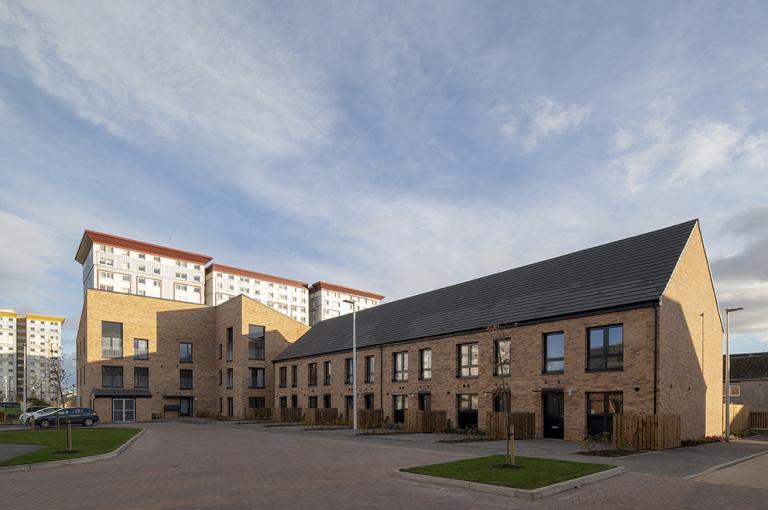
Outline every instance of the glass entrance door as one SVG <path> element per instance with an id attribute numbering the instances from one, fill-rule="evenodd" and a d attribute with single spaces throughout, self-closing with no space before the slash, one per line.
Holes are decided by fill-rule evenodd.
<path id="1" fill-rule="evenodd" d="M 113 399 L 112 421 L 116 423 L 135 422 L 135 399 Z"/>

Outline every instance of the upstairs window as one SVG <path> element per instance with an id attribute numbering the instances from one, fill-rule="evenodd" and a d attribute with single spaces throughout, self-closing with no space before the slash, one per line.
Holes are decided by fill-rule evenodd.
<path id="1" fill-rule="evenodd" d="M 365 383 L 374 383 L 375 360 L 373 355 L 365 356 Z"/>
<path id="2" fill-rule="evenodd" d="M 145 367 L 134 367 L 134 388 L 149 388 L 149 368 Z"/>
<path id="3" fill-rule="evenodd" d="M 419 352 L 419 378 L 423 380 L 431 379 L 432 361 L 432 353 L 431 349 L 421 349 Z"/>
<path id="4" fill-rule="evenodd" d="M 249 353 L 249 359 L 254 360 L 265 360 L 265 330 L 264 326 L 254 325 L 249 325 L 248 341 Z"/>
<path id="5" fill-rule="evenodd" d="M 588 328 L 588 357 L 587 370 L 623 370 L 623 325 L 613 325 L 611 326 Z"/>
<path id="6" fill-rule="evenodd" d="M 345 358 L 345 384 L 353 384 L 353 373 L 354 372 L 353 365 L 353 358 Z"/>
<path id="7" fill-rule="evenodd" d="M 250 388 L 265 388 L 265 368 L 250 368 Z"/>
<path id="8" fill-rule="evenodd" d="M 554 333 L 546 333 L 544 336 L 544 372 L 552 373 L 563 372 L 564 368 L 564 332 L 556 332 Z"/>
<path id="9" fill-rule="evenodd" d="M 123 354 L 122 348 L 123 334 L 123 327 L 122 323 L 105 321 L 102 321 L 102 357 L 109 358 L 121 358 Z"/>
<path id="10" fill-rule="evenodd" d="M 188 342 L 179 342 L 179 348 L 180 362 L 189 363 L 193 362 L 193 344 Z"/>
<path id="11" fill-rule="evenodd" d="M 123 388 L 123 367 L 117 366 L 102 366 L 102 387 L 107 388 Z"/>
<path id="12" fill-rule="evenodd" d="M 408 352 L 406 351 L 399 352 L 393 353 L 393 381 L 408 381 Z"/>
<path id="13" fill-rule="evenodd" d="M 296 365 L 292 365 L 291 368 L 291 387 L 297 387 L 298 383 L 298 366 Z"/>
<path id="14" fill-rule="evenodd" d="M 227 381 L 227 389 L 232 389 L 233 387 L 233 379 L 234 381 L 233 374 L 233 370 L 232 368 L 228 368 L 226 373 Z"/>
<path id="15" fill-rule="evenodd" d="M 232 326 L 226 329 L 226 361 L 233 361 L 233 341 L 234 335 Z"/>
<path id="16" fill-rule="evenodd" d="M 494 375 L 507 376 L 511 374 L 511 339 L 500 339 L 495 341 L 495 364 Z"/>
<path id="17" fill-rule="evenodd" d="M 283 388 L 287 387 L 287 366 L 283 366 L 279 368 L 279 388 Z"/>
<path id="18" fill-rule="evenodd" d="M 179 371 L 180 379 L 180 389 L 193 389 L 193 371 L 188 369 L 182 369 Z"/>
<path id="19" fill-rule="evenodd" d="M 317 363 L 308 363 L 308 386 L 317 386 Z"/>
<path id="20" fill-rule="evenodd" d="M 324 364 L 324 385 L 330 385 L 331 383 L 331 361 L 325 361 Z"/>
<path id="21" fill-rule="evenodd" d="M 134 360 L 147 360 L 149 355 L 148 348 L 148 339 L 140 339 L 136 338 L 138 339 L 134 339 Z"/>
<path id="22" fill-rule="evenodd" d="M 468 344 L 461 344 L 457 346 L 458 368 L 458 377 L 475 377 L 479 375 L 479 343 L 470 343 Z"/>

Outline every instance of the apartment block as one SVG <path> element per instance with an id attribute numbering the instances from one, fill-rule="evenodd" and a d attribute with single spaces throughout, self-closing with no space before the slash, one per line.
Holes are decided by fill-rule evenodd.
<path id="1" fill-rule="evenodd" d="M 695 220 L 362 310 L 357 317 L 357 358 L 353 364 L 351 351 L 352 319 L 347 315 L 321 321 L 275 358 L 275 407 L 333 407 L 348 415 L 352 407 L 353 365 L 358 384 L 358 407 L 381 410 L 388 421 L 401 422 L 407 409 L 445 411 L 453 428 L 485 428 L 487 411 L 509 410 L 535 414 L 536 436 L 580 441 L 586 436 L 612 432 L 613 416 L 620 413 L 681 415 L 681 432 L 684 439 L 722 433 L 722 325 L 699 223 Z"/>
<path id="2" fill-rule="evenodd" d="M 16 397 L 16 345 L 17 341 L 16 326 L 18 318 L 16 313 L 12 310 L 2 309 L 0 312 L 0 393 L 3 401 L 13 401 Z"/>
<path id="3" fill-rule="evenodd" d="M 214 306 L 221 304 L 241 294 L 251 298 L 297 321 L 308 324 L 309 310 L 309 293 L 306 283 L 298 281 L 214 263 L 206 267 L 205 294 L 205 303 Z"/>
<path id="4" fill-rule="evenodd" d="M 51 365 L 57 363 L 61 355 L 61 330 L 65 319 L 61 317 L 36 314 L 19 315 L 12 310 L 0 310 L 0 393 L 5 401 L 23 400 L 25 385 L 27 389 L 27 396 L 54 402 L 58 397 L 50 381 Z M 25 370 L 25 350 L 26 352 L 26 373 Z"/>
<path id="5" fill-rule="evenodd" d="M 86 229 L 74 259 L 83 266 L 83 289 L 97 289 L 135 295 L 163 298 L 190 303 L 203 304 L 205 297 L 205 265 L 213 259 L 209 256 L 166 247 L 93 231 Z"/>
<path id="6" fill-rule="evenodd" d="M 89 230 L 85 230 L 75 257 L 82 266 L 83 290 L 94 289 L 120 293 L 167 299 L 189 303 L 217 306 L 239 295 L 247 296 L 293 319 L 306 324 L 313 324 L 321 320 L 351 312 L 351 306 L 343 302 L 349 298 L 356 302 L 358 310 L 375 306 L 385 296 L 321 282 L 311 285 L 304 282 L 211 262 L 213 257 L 205 255 Z M 310 292 L 314 292 L 314 302 L 310 296 Z M 313 302 L 318 308 L 313 310 Z"/>
<path id="7" fill-rule="evenodd" d="M 242 294 L 213 306 L 87 288 L 77 336 L 77 383 L 81 404 L 94 408 L 103 422 L 127 422 L 183 416 L 245 418 L 251 408 L 271 407 L 273 399 L 273 358 L 308 330 L 308 326 Z"/>
<path id="8" fill-rule="evenodd" d="M 353 304 L 348 301 L 354 302 L 354 308 L 358 311 L 364 310 L 379 305 L 384 296 L 369 292 L 333 284 L 327 282 L 320 281 L 308 286 L 310 303 L 310 325 L 314 325 L 323 320 L 337 317 L 353 312 Z"/>

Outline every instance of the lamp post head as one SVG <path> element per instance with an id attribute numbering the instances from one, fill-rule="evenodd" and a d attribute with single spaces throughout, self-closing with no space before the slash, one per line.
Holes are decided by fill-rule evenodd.
<path id="1" fill-rule="evenodd" d="M 729 313 L 743 310 L 745 308 L 741 307 L 733 307 L 729 308 L 726 308 L 724 312 Z"/>

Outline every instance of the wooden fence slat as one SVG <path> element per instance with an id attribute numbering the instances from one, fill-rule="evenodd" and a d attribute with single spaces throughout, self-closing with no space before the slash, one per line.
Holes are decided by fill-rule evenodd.
<path id="1" fill-rule="evenodd" d="M 330 425 L 335 423 L 338 415 L 338 410 L 334 408 L 310 408 L 305 411 L 304 422 L 309 425 Z"/>
<path id="2" fill-rule="evenodd" d="M 750 429 L 768 429 L 768 412 L 749 412 L 749 425 L 748 425 Z"/>
<path id="3" fill-rule="evenodd" d="M 681 443 L 680 436 L 680 415 L 652 415 L 618 414 L 613 416 L 613 437 L 614 447 L 618 448 L 638 450 L 659 450 L 679 447 Z"/>
<path id="4" fill-rule="evenodd" d="M 277 421 L 283 423 L 298 423 L 302 421 L 302 408 L 280 408 L 277 417 Z"/>
<path id="5" fill-rule="evenodd" d="M 443 411 L 431 411 L 407 410 L 405 413 L 405 418 L 404 431 L 411 433 L 439 433 L 445 431 L 447 420 L 447 412 Z"/>
<path id="6" fill-rule="evenodd" d="M 363 429 L 381 428 L 383 425 L 383 409 L 358 409 L 358 428 Z"/>
<path id="7" fill-rule="evenodd" d="M 531 439 L 535 437 L 535 413 L 510 413 L 511 419 L 511 425 L 514 426 L 515 439 Z M 507 439 L 508 429 L 507 421 L 508 413 L 504 412 L 488 412 L 486 416 L 486 437 L 493 439 Z"/>

